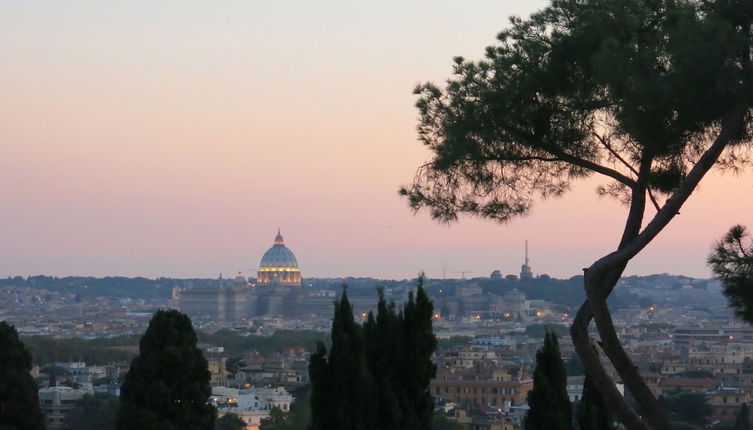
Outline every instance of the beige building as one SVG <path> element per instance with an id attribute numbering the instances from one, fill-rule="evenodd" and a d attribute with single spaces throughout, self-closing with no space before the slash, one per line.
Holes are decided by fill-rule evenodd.
<path id="1" fill-rule="evenodd" d="M 435 378 L 430 385 L 430 391 L 432 395 L 458 404 L 487 405 L 503 408 L 524 404 L 528 393 L 533 387 L 532 379 L 509 374 L 507 370 L 502 368 L 488 369 L 475 368 L 471 369 L 439 368 Z"/>

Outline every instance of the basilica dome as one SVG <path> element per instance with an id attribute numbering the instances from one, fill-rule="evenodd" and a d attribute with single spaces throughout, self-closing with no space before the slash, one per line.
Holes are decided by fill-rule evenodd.
<path id="1" fill-rule="evenodd" d="M 282 235 L 278 229 L 273 246 L 266 251 L 263 256 L 260 263 L 257 279 L 257 283 L 262 285 L 269 284 L 300 285 L 301 281 L 301 277 L 296 258 L 292 251 L 285 246 Z"/>

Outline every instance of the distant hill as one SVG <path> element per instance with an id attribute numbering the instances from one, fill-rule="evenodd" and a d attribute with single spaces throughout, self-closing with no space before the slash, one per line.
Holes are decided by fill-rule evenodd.
<path id="1" fill-rule="evenodd" d="M 45 290 L 84 297 L 102 297 L 156 299 L 168 299 L 174 287 L 185 288 L 195 286 L 212 286 L 233 281 L 213 279 L 195 279 L 127 277 L 55 277 L 40 275 L 23 278 L 19 276 L 0 280 L 0 288 L 10 289 L 23 288 Z M 679 275 L 658 274 L 646 276 L 630 276 L 622 278 L 608 302 L 613 309 L 639 307 L 666 302 L 678 303 L 684 301 L 723 300 L 718 282 L 712 279 L 697 279 Z M 546 300 L 558 305 L 572 307 L 580 305 L 585 298 L 582 276 L 575 276 L 568 279 L 558 279 L 543 275 L 534 278 L 522 280 L 513 275 L 501 279 L 475 278 L 466 280 L 454 279 L 428 279 L 426 285 L 427 291 L 433 296 L 452 294 L 457 286 L 472 283 L 479 285 L 484 292 L 502 295 L 514 289 L 524 292 L 528 300 Z M 303 280 L 304 288 L 334 290 L 338 291 L 347 283 L 350 296 L 375 296 L 378 287 L 389 290 L 404 291 L 415 286 L 415 280 L 384 280 L 373 278 L 344 277 L 340 278 L 308 278 Z"/>

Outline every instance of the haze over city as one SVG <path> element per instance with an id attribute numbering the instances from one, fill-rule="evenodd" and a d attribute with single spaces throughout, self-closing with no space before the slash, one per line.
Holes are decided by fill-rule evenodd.
<path id="1" fill-rule="evenodd" d="M 162 3 L 142 2 L 118 3 L 69 2 L 5 2 L 0 5 L 0 183 L 0 276 L 53 275 L 208 277 L 240 270 L 251 276 L 280 226 L 290 248 L 295 251 L 304 277 L 369 276 L 383 278 L 409 278 L 422 269 L 432 278 L 458 271 L 473 271 L 469 276 L 487 276 L 494 269 L 517 274 L 523 261 L 523 242 L 529 239 L 533 271 L 563 278 L 575 275 L 617 244 L 625 211 L 616 202 L 596 197 L 596 181 L 585 181 L 561 199 L 537 204 L 531 216 L 503 225 L 467 218 L 449 226 L 437 224 L 424 211 L 414 215 L 397 193 L 398 186 L 410 182 L 417 167 L 428 159 L 428 153 L 417 140 L 413 85 L 425 81 L 441 82 L 451 73 L 452 57 L 480 58 L 511 15 L 526 15 L 546 4 L 541 1 L 474 2 L 472 7 L 455 2 L 304 3 L 292 2 L 234 2 L 211 8 L 199 2 Z M 709 176 L 666 230 L 629 264 L 626 274 L 672 273 L 698 277 L 710 276 L 705 260 L 712 243 L 732 225 L 753 220 L 750 202 L 751 176 Z"/>

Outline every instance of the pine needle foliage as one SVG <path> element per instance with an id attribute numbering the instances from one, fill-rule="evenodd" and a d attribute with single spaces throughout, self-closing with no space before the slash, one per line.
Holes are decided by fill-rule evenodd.
<path id="1" fill-rule="evenodd" d="M 748 323 L 753 323 L 753 241 L 746 227 L 739 225 L 734 225 L 720 240 L 715 243 L 714 248 L 708 259 L 712 270 L 723 284 L 724 292 L 736 314 Z"/>

